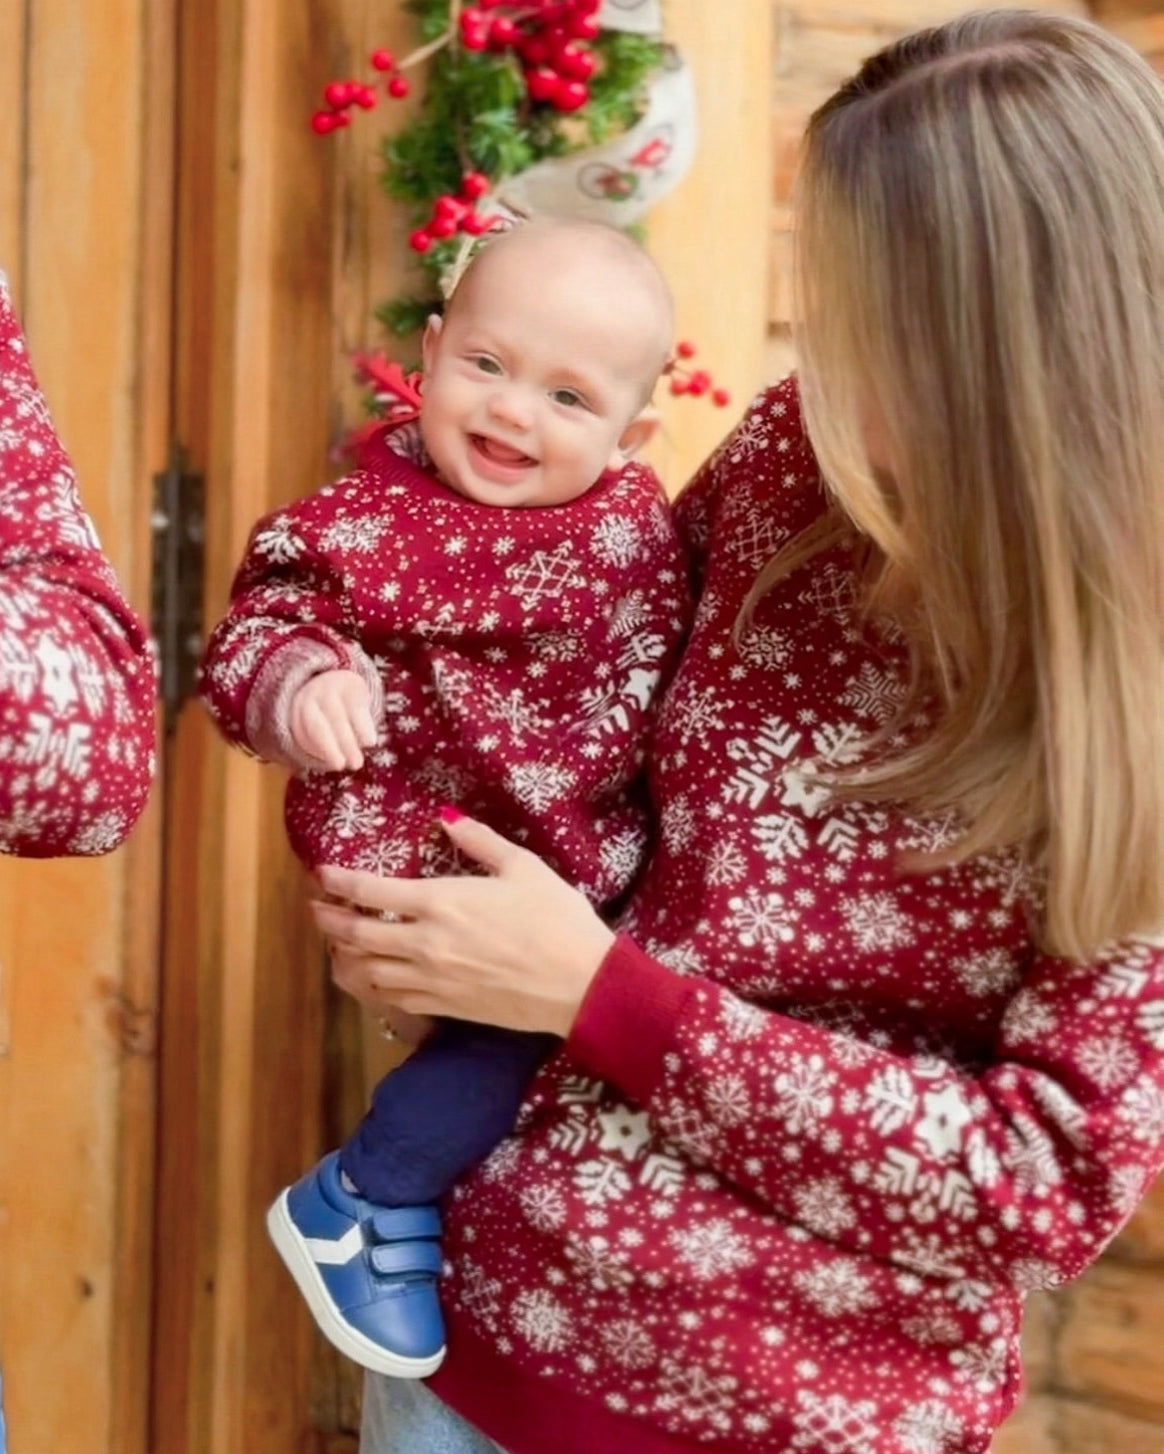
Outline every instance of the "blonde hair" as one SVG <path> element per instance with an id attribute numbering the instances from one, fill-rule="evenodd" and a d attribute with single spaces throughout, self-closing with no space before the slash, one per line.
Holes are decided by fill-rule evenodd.
<path id="1" fill-rule="evenodd" d="M 870 606 L 889 608 L 911 642 L 911 692 L 900 722 L 935 697 L 941 710 L 924 739 L 890 755 L 887 730 L 871 768 L 837 780 L 843 795 L 958 811 L 968 831 L 943 861 L 1017 844 L 1047 884 L 1041 940 L 1052 952 L 1084 957 L 1109 940 L 1164 929 L 1164 95 L 1160 81 L 1131 49 L 1091 23 L 1037 12 L 981 12 L 908 37 L 877 54 L 812 117 L 805 142 L 797 212 L 799 340 L 805 424 L 839 509 L 764 571 L 751 597 L 853 526 L 866 540 Z M 870 424 L 883 434 L 893 478 L 883 477 L 867 454 Z"/>

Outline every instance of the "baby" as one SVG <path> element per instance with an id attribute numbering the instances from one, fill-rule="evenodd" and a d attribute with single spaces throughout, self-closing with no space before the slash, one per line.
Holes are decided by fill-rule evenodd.
<path id="1" fill-rule="evenodd" d="M 540 219 L 491 239 L 467 267 L 441 318 L 430 318 L 423 340 L 424 374 L 418 420 L 385 431 L 365 448 L 361 469 L 259 522 L 236 578 L 229 613 L 212 634 L 201 673 L 202 696 L 226 737 L 292 770 L 285 815 L 293 849 L 310 868 L 325 862 L 407 877 L 458 868 L 435 819 L 451 803 L 534 850 L 601 905 L 617 902 L 635 878 L 646 835 L 640 774 L 652 706 L 688 624 L 686 570 L 658 479 L 632 458 L 656 427 L 649 398 L 672 349 L 673 309 L 667 286 L 649 257 L 623 234 L 598 224 Z M 554 1044 L 553 1038 L 446 1021 L 379 1085 L 354 1137 L 276 1199 L 268 1215 L 269 1232 L 327 1338 L 361 1365 L 395 1377 L 427 1377 L 445 1354 L 437 1281 L 441 1266 L 438 1198 L 509 1131 L 530 1078 Z"/>

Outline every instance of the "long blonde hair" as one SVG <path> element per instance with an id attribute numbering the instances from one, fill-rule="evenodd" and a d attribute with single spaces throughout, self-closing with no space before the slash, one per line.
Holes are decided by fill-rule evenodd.
<path id="1" fill-rule="evenodd" d="M 870 601 L 891 607 L 913 647 L 909 713 L 936 696 L 941 709 L 926 739 L 838 786 L 843 794 L 958 811 L 968 830 L 947 860 L 1016 844 L 1046 878 L 1043 942 L 1053 952 L 1082 957 L 1115 938 L 1164 930 L 1164 95 L 1160 81 L 1129 47 L 1090 23 L 1040 12 L 981 12 L 909 37 L 877 54 L 813 116 L 806 135 L 797 212 L 799 347 L 806 426 L 843 518 L 871 544 Z M 768 567 L 760 590 L 835 533 L 836 520 Z M 868 457 L 869 424 L 875 421 L 893 466 L 887 480 Z"/>

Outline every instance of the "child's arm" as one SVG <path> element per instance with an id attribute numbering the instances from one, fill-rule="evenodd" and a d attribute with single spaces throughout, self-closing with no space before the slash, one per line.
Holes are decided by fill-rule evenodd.
<path id="1" fill-rule="evenodd" d="M 0 274 L 0 851 L 35 856 L 104 853 L 120 844 L 143 809 L 154 768 L 156 671 L 145 627 L 126 602 L 79 499 L 72 468 L 31 370 L 21 332 Z"/>
<path id="2" fill-rule="evenodd" d="M 355 613 L 340 570 L 318 543 L 321 512 L 317 496 L 268 516 L 256 526 L 233 586 L 230 610 L 212 633 L 201 665 L 199 686 L 204 702 L 227 739 L 265 759 L 300 769 L 349 766 L 373 741 L 383 708 L 383 692 L 377 667 L 355 637 Z"/>

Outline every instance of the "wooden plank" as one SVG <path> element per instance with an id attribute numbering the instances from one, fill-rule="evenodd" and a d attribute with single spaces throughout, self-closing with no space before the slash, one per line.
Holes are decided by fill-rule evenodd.
<path id="1" fill-rule="evenodd" d="M 147 1008 L 154 965 L 149 941 L 155 919 L 147 875 L 130 887 L 130 852 L 100 862 L 3 864 L 4 958 L 10 1053 L 0 1067 L 0 1184 L 6 1202 L 0 1232 L 0 1353 L 14 1445 L 31 1454 L 144 1451 L 142 1347 L 149 1316 L 148 1288 L 152 1063 L 136 1010 Z M 0 65 L 5 74 L 0 169 L 4 263 L 16 276 L 36 367 L 109 552 L 140 605 L 148 579 L 143 547 L 148 509 L 141 456 L 146 395 L 139 393 L 144 52 L 142 7 L 128 0 L 42 0 L 6 6 L 0 18 Z M 132 971 L 125 956 L 131 902 L 135 918 Z M 147 864 L 149 828 L 139 842 Z"/>
<path id="2" fill-rule="evenodd" d="M 19 300 L 22 292 L 24 253 L 24 168 L 27 133 L 27 91 L 24 81 L 25 47 L 30 0 L 7 0 L 0 8 L 0 266 L 7 274 L 15 296 Z"/>
<path id="3" fill-rule="evenodd" d="M 1112 1246 L 1108 1255 L 1118 1260 L 1164 1265 L 1164 1179 L 1160 1179 L 1141 1204 Z"/>
<path id="4" fill-rule="evenodd" d="M 1164 1424 L 1164 1269 L 1123 1265 L 1106 1259 L 1091 1269 L 1078 1283 L 1058 1294 L 1062 1310 L 1057 1352 L 1062 1386 L 1081 1398 L 1133 1419 Z"/>
<path id="5" fill-rule="evenodd" d="M 680 336 L 689 336 L 698 348 L 697 362 L 733 393 L 733 405 L 719 410 L 706 400 L 674 399 L 660 389 L 663 428 L 650 456 L 670 489 L 677 489 L 720 441 L 765 379 L 771 171 L 771 104 L 772 12 L 753 0 L 672 0 L 666 7 L 666 35 L 680 48 L 694 73 L 699 111 L 700 144 L 692 170 L 678 188 L 651 213 L 647 221 L 650 248 L 670 280 L 676 297 Z"/>

